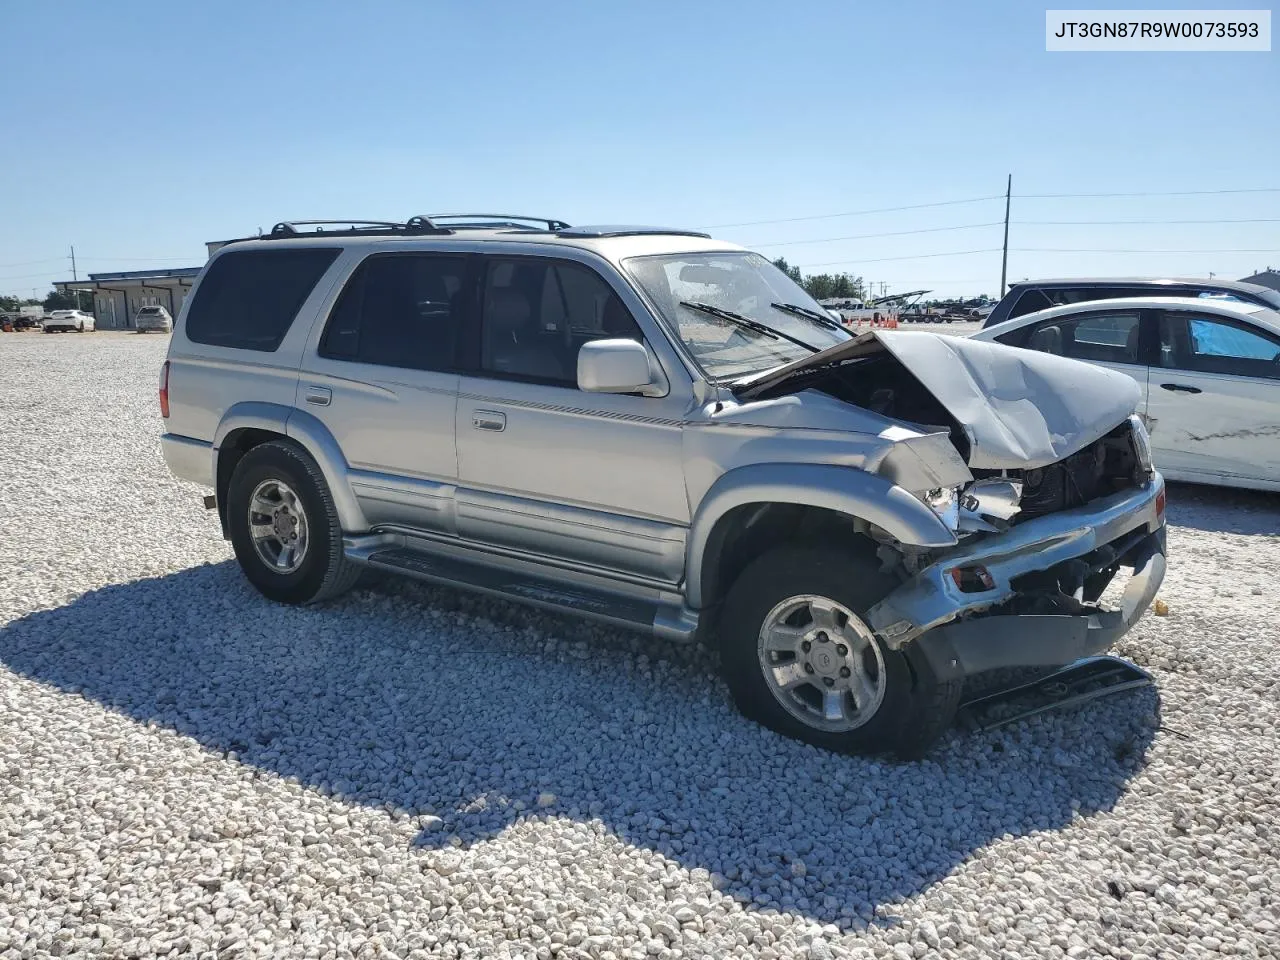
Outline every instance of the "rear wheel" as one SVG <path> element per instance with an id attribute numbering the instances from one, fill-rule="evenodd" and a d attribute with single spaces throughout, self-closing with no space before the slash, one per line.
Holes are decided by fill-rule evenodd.
<path id="1" fill-rule="evenodd" d="M 962 688 L 960 682 L 939 683 L 912 650 L 894 651 L 883 645 L 865 620 L 866 611 L 891 591 L 897 582 L 881 573 L 874 556 L 823 548 L 780 547 L 760 557 L 747 567 L 728 592 L 720 628 L 721 655 L 727 683 L 740 710 L 748 717 L 784 734 L 827 749 L 861 753 L 893 752 L 906 758 L 922 755 L 952 721 Z"/>
<path id="2" fill-rule="evenodd" d="M 344 557 L 341 528 L 334 503 L 318 466 L 303 450 L 288 442 L 272 441 L 253 448 L 237 463 L 228 488 L 226 511 L 233 547 L 244 574 L 263 595 L 280 603 L 302 604 L 332 599 L 352 587 L 361 569 Z"/>

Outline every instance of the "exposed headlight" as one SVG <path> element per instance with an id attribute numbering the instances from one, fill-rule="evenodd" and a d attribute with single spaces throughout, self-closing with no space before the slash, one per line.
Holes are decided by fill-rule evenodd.
<path id="1" fill-rule="evenodd" d="M 956 532 L 959 522 L 959 488 L 955 487 L 948 488 L 936 488 L 917 495 L 919 499 L 928 506 L 950 531 Z"/>
<path id="2" fill-rule="evenodd" d="M 1134 448 L 1139 467 L 1149 475 L 1153 470 L 1153 464 L 1149 433 L 1143 420 L 1140 416 L 1135 414 L 1129 417 Z"/>

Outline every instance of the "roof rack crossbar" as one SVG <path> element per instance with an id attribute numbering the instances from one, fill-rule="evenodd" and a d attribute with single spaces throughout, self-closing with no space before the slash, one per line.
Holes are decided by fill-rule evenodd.
<path id="1" fill-rule="evenodd" d="M 454 221 L 474 221 L 476 226 L 509 226 L 518 227 L 525 223 L 540 224 L 549 232 L 555 232 L 569 228 L 569 224 L 561 219 L 521 215 L 490 213 L 459 213 L 457 214 L 430 214 L 425 218 L 433 222 L 445 220 Z M 463 226 L 467 224 L 454 224 L 454 226 Z"/>
<path id="2" fill-rule="evenodd" d="M 275 224 L 266 238 L 281 238 L 320 235 L 393 235 L 416 234 L 445 234 L 453 232 L 446 228 L 439 227 L 424 217 L 414 217 L 405 223 L 377 220 L 353 219 L 334 219 L 283 221 Z"/>

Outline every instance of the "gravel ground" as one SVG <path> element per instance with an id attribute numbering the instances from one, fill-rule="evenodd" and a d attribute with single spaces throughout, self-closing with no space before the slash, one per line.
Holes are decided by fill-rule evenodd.
<path id="1" fill-rule="evenodd" d="M 1279 643 L 1280 497 L 1175 487 L 1167 617 L 1147 616 L 1119 650 L 1155 673 L 1159 691 L 1142 691 L 983 735 L 953 735 L 924 763 L 899 764 L 833 756 L 767 733 L 735 714 L 708 655 L 412 583 L 377 581 L 322 609 L 273 607 L 245 585 L 195 487 L 170 479 L 159 456 L 154 389 L 165 337 L 0 335 L 0 956 L 441 957 L 1033 957 L 1277 956 L 1280 942 Z"/>

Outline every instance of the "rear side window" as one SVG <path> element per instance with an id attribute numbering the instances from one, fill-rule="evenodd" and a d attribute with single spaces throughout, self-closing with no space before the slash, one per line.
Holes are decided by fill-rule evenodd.
<path id="1" fill-rule="evenodd" d="M 1098 312 L 1070 317 L 1056 318 L 1039 324 L 1029 332 L 1021 345 L 1027 348 L 1087 361 L 1138 364 L 1139 358 L 1140 314 L 1136 312 Z"/>
<path id="2" fill-rule="evenodd" d="M 453 369 L 461 315 L 465 309 L 464 294 L 466 263 L 465 257 L 428 254 L 380 254 L 366 258 L 349 280 L 331 314 L 320 344 L 319 354 L 327 358 L 433 371 Z"/>
<path id="3" fill-rule="evenodd" d="M 193 342 L 224 347 L 270 352 L 278 348 L 302 305 L 320 278 L 337 257 L 339 250 L 322 248 L 254 250 L 229 252 L 216 259 L 201 280 L 187 316 L 186 335 Z"/>
<path id="4" fill-rule="evenodd" d="M 1010 310 L 1009 317 L 1014 318 L 1054 306 L 1042 291 L 1031 287 L 1023 292 Z"/>

